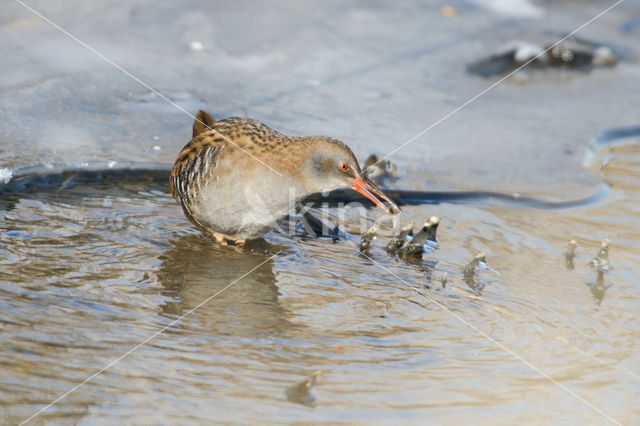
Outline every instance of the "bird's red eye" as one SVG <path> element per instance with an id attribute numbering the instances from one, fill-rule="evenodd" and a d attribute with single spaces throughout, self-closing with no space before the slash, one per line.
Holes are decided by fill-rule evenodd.
<path id="1" fill-rule="evenodd" d="M 340 170 L 345 171 L 345 172 L 349 170 L 349 166 L 348 164 L 343 162 L 344 163 L 340 163 L 339 166 Z"/>

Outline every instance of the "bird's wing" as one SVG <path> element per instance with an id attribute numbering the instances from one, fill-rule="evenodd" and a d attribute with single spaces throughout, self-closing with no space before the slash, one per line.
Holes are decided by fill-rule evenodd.
<path id="1" fill-rule="evenodd" d="M 193 139 L 186 145 L 180 153 L 173 167 L 170 179 L 171 194 L 184 205 L 193 202 L 197 193 L 201 188 L 211 177 L 217 165 L 220 152 L 225 148 L 225 140 L 220 136 L 210 132 Z"/>

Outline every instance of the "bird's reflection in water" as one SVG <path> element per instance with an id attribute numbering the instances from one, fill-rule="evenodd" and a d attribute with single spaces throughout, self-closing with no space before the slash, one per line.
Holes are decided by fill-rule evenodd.
<path id="1" fill-rule="evenodd" d="M 263 241 L 256 243 L 242 251 L 233 247 L 227 247 L 216 244 L 206 237 L 198 234 L 180 236 L 170 242 L 171 246 L 160 258 L 162 263 L 158 272 L 158 277 L 164 288 L 163 293 L 175 300 L 163 305 L 163 313 L 173 318 L 183 315 L 218 292 L 223 291 L 201 306 L 186 320 L 187 326 L 213 330 L 222 335 L 254 336 L 263 333 L 278 332 L 293 326 L 287 320 L 288 315 L 278 302 L 279 293 L 276 284 L 277 279 L 273 269 L 277 256 L 270 258 L 282 249 Z"/>

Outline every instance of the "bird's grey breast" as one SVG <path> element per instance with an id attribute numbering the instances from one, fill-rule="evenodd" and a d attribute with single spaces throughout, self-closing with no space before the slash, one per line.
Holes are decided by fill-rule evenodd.
<path id="1" fill-rule="evenodd" d="M 225 173 L 211 180 L 201 193 L 201 200 L 199 204 L 198 213 L 202 220 L 218 231 L 227 234 L 242 235 L 251 238 L 262 235 L 275 226 L 288 214 L 295 208 L 296 197 L 291 193 L 286 176 L 280 176 L 265 167 L 258 165 L 250 168 L 235 167 L 226 168 Z"/>

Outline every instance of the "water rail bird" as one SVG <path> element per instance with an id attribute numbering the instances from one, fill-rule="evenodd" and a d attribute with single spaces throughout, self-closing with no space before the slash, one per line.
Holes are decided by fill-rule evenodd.
<path id="1" fill-rule="evenodd" d="M 351 149 L 339 140 L 323 136 L 293 137 L 284 135 L 253 119 L 232 117 L 217 121 L 205 111 L 199 111 L 193 126 L 193 137 L 180 152 L 171 172 L 170 183 L 172 194 L 181 205 L 185 215 L 194 225 L 221 243 L 243 245 L 245 241 L 263 236 L 294 210 L 297 204 L 309 195 L 350 187 L 362 194 L 390 215 L 400 212 L 400 208 L 375 185 L 362 171 Z"/>

